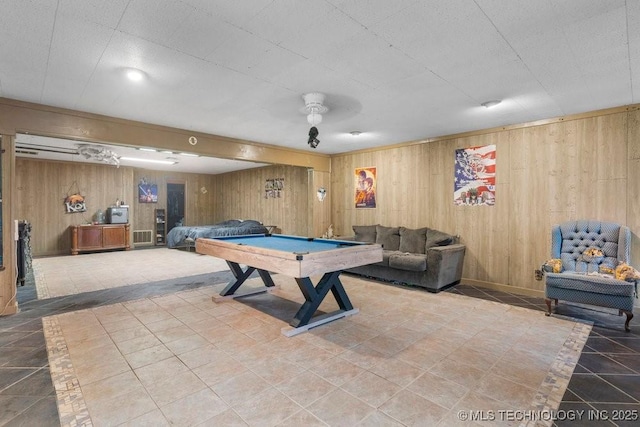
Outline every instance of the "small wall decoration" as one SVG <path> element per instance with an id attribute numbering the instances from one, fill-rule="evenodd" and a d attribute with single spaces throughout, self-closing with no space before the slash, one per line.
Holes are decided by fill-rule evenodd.
<path id="1" fill-rule="evenodd" d="M 376 167 L 355 168 L 355 208 L 376 208 L 376 196 L 377 186 Z"/>
<path id="2" fill-rule="evenodd" d="M 320 187 L 317 191 L 317 197 L 320 202 L 324 201 L 324 200 L 326 196 L 326 190 L 324 187 Z"/>
<path id="3" fill-rule="evenodd" d="M 138 198 L 139 203 L 158 203 L 158 192 L 157 185 L 148 183 L 144 180 L 141 180 L 138 186 L 139 197 Z"/>
<path id="4" fill-rule="evenodd" d="M 75 194 L 68 196 L 64 199 L 64 203 L 66 207 L 66 213 L 77 213 L 84 212 L 87 210 L 84 197 L 79 194 Z"/>
<path id="5" fill-rule="evenodd" d="M 77 213 L 86 212 L 87 210 L 84 196 L 81 195 L 76 181 L 74 181 L 69 188 L 67 192 L 67 196 L 64 200 L 64 204 L 66 208 L 66 213 Z"/>
<path id="6" fill-rule="evenodd" d="M 482 205 L 493 206 L 495 202 L 496 145 L 485 145 L 487 146 L 472 147 L 464 149 L 459 149 L 455 151 L 454 194 L 454 205 Z"/>
<path id="7" fill-rule="evenodd" d="M 265 185 L 265 199 L 272 198 L 278 198 L 282 197 L 282 195 L 284 188 L 284 178 L 278 178 L 274 179 L 267 179 Z"/>

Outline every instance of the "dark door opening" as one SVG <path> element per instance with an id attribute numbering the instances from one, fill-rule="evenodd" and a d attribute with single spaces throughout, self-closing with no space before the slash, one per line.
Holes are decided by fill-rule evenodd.
<path id="1" fill-rule="evenodd" d="M 185 184 L 171 183 L 167 183 L 167 232 L 176 226 L 180 226 L 184 224 L 185 204 Z"/>

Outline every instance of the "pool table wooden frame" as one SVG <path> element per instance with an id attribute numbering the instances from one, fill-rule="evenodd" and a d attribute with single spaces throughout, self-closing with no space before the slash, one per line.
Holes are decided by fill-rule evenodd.
<path id="1" fill-rule="evenodd" d="M 269 273 L 278 273 L 295 278 L 298 285 L 306 300 L 290 323 L 294 331 L 282 331 L 286 335 L 291 336 L 327 322 L 349 315 L 356 314 L 358 310 L 354 309 L 339 278 L 341 270 L 382 261 L 382 249 L 380 245 L 359 242 L 321 239 L 282 235 L 252 235 L 215 238 L 200 238 L 196 240 L 196 252 L 224 259 L 235 277 L 224 290 L 220 292 L 220 296 L 230 298 L 245 296 L 259 292 L 264 292 L 274 288 L 274 283 Z M 305 242 L 319 242 L 339 247 L 323 250 L 306 252 L 303 250 L 296 252 L 235 243 L 245 237 L 256 239 L 262 238 L 285 239 L 295 239 L 304 245 Z M 256 291 L 236 295 L 237 290 L 256 269 L 265 286 Z M 330 290 L 341 309 L 334 312 L 313 317 L 319 306 Z M 309 277 L 321 274 L 322 278 L 314 285 Z M 240 264 L 247 266 L 244 270 Z"/>

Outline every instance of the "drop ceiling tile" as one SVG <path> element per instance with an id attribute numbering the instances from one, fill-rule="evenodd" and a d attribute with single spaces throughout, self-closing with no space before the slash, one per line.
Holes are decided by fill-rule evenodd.
<path id="1" fill-rule="evenodd" d="M 73 0 L 59 0 L 57 10 L 58 17 L 64 17 L 68 20 L 76 20 L 99 24 L 114 29 L 117 25 L 131 0 L 111 0 L 107 1 L 101 0 L 85 0 L 81 1 Z"/>

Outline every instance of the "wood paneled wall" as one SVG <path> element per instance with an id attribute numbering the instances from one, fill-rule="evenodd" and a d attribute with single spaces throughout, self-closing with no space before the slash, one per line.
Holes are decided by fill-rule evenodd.
<path id="1" fill-rule="evenodd" d="M 166 208 L 166 183 L 171 182 L 185 183 L 185 219 L 187 224 L 208 224 L 214 222 L 214 176 L 180 173 L 171 175 L 165 172 L 133 168 L 70 162 L 57 162 L 16 158 L 16 184 L 15 205 L 17 217 L 29 221 L 32 226 L 31 248 L 34 256 L 67 255 L 70 250 L 69 226 L 88 223 L 94 220 L 93 216 L 99 210 L 105 211 L 119 199 L 129 205 L 129 219 L 132 231 L 154 229 L 154 208 Z M 158 184 L 158 203 L 150 204 L 141 204 L 137 202 L 137 185 L 143 176 L 148 182 Z M 76 191 L 85 196 L 87 211 L 83 213 L 67 213 L 63 201 L 67 195 Z M 199 189 L 203 188 L 208 189 L 206 193 Z"/>
<path id="2" fill-rule="evenodd" d="M 543 282 L 535 281 L 533 271 L 549 258 L 551 225 L 562 221 L 587 218 L 620 223 L 630 227 L 633 234 L 632 260 L 636 268 L 640 267 L 640 247 L 637 236 L 640 232 L 640 113 L 636 107 L 618 112 L 564 120 L 456 137 L 428 142 L 333 156 L 331 174 L 333 222 L 336 234 L 353 235 L 351 226 L 359 224 L 401 225 L 412 228 L 426 226 L 459 235 L 467 247 L 463 274 L 464 278 L 532 294 L 541 294 Z M 496 144 L 496 203 L 494 207 L 453 206 L 454 149 Z M 354 168 L 377 166 L 377 209 L 354 209 L 355 182 Z"/>
<path id="3" fill-rule="evenodd" d="M 288 166 L 269 166 L 224 174 L 216 175 L 214 191 L 216 195 L 215 206 L 215 221 L 221 221 L 231 219 L 255 219 L 267 225 L 276 225 L 279 233 L 286 234 L 307 236 L 310 228 L 308 215 L 309 187 L 307 169 L 302 167 Z M 279 198 L 265 198 L 265 184 L 267 179 L 284 178 L 284 190 Z"/>

